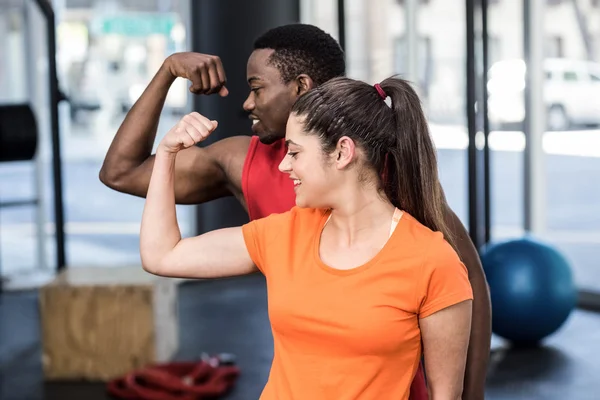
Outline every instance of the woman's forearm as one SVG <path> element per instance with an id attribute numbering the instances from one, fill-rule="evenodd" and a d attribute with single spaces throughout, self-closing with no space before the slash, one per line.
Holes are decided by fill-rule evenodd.
<path id="1" fill-rule="evenodd" d="M 157 151 L 142 217 L 140 237 L 140 248 L 142 264 L 145 270 L 155 274 L 161 265 L 161 260 L 181 241 L 181 235 L 176 216 L 176 211 L 174 189 L 174 173 L 176 153 L 165 151 L 159 147 Z"/>
<path id="2" fill-rule="evenodd" d="M 188 149 L 206 138 L 216 129 L 218 124 L 193 111 L 185 116 L 164 136 L 157 149 L 147 191 L 145 206 L 143 211 L 140 236 L 140 250 L 143 268 L 147 271 L 156 275 L 181 278 L 209 278 L 241 275 L 255 272 L 257 268 L 249 254 L 243 232 L 241 227 L 222 229 L 189 238 L 182 239 L 176 216 L 175 193 L 175 181 L 176 157 L 181 150 Z"/>

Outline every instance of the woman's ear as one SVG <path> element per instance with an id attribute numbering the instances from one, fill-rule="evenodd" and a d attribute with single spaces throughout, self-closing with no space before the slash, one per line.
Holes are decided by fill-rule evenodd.
<path id="1" fill-rule="evenodd" d="M 344 169 L 355 160 L 356 156 L 356 147 L 355 143 L 352 139 L 347 136 L 342 136 L 338 141 L 335 152 L 335 161 L 337 169 Z"/>

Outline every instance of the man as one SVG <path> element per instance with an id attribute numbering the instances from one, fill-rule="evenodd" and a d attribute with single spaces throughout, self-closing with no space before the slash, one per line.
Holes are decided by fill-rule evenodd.
<path id="1" fill-rule="evenodd" d="M 294 24 L 272 29 L 256 40 L 254 48 L 247 65 L 247 77 L 251 92 L 243 105 L 253 121 L 253 137 L 235 136 L 224 139 L 202 148 L 192 147 L 178 153 L 175 166 L 175 186 L 176 202 L 180 204 L 196 204 L 227 196 L 235 196 L 249 213 L 251 219 L 260 218 L 274 212 L 285 212 L 293 206 L 294 193 L 291 181 L 276 169 L 285 152 L 284 136 L 287 119 L 291 108 L 298 97 L 331 78 L 345 74 L 344 55 L 337 42 L 323 31 L 311 25 Z M 219 57 L 196 53 L 178 53 L 167 58 L 140 98 L 129 112 L 113 140 L 100 173 L 101 182 L 116 190 L 141 197 L 146 195 L 155 157 L 151 154 L 160 114 L 170 86 L 178 76 L 192 81 L 190 91 L 195 94 L 228 94 L 224 69 Z M 471 400 L 483 399 L 491 330 L 489 293 L 478 255 L 465 229 L 455 214 L 447 207 L 446 218 L 452 230 L 459 254 L 467 267 L 474 295 L 472 327 L 464 386 L 464 399 Z M 411 390 L 411 399 L 423 398 Z M 261 188 L 278 188 L 268 193 Z"/>

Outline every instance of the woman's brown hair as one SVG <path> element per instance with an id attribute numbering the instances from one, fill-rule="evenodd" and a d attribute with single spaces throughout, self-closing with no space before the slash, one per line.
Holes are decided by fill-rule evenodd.
<path id="1" fill-rule="evenodd" d="M 381 186 L 385 194 L 393 205 L 407 212 L 431 230 L 442 232 L 447 241 L 454 244 L 444 219 L 445 200 L 438 177 L 436 150 L 430 136 L 428 126 L 418 95 L 407 81 L 393 76 L 379 83 L 381 94 L 376 87 L 363 82 L 340 76 L 318 86 L 299 98 L 291 112 L 304 118 L 304 132 L 320 137 L 325 154 L 333 153 L 340 138 L 347 135 L 365 152 L 367 162 L 381 178 Z M 391 106 L 386 102 L 391 100 Z"/>

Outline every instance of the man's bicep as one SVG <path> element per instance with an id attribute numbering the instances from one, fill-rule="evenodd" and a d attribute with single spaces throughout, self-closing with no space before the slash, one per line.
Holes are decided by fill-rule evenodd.
<path id="1" fill-rule="evenodd" d="M 181 204 L 199 204 L 235 194 L 231 184 L 232 178 L 238 175 L 241 183 L 241 168 L 237 171 L 232 171 L 232 167 L 237 159 L 243 165 L 248 146 L 244 147 L 245 139 L 238 137 L 233 137 L 221 140 L 204 147 L 194 146 L 179 152 L 176 159 L 175 186 L 176 203 Z"/>
<path id="2" fill-rule="evenodd" d="M 433 398 L 453 399 L 460 398 L 462 391 L 465 368 L 470 332 L 472 305 L 472 300 L 466 300 L 443 309 L 419 321 L 422 337 L 426 372 L 429 385 Z"/>
<path id="3" fill-rule="evenodd" d="M 230 195 L 227 190 L 227 184 L 225 176 L 217 161 L 210 152 L 205 149 L 194 146 L 181 151 L 177 155 L 175 167 L 175 199 L 177 204 L 199 204 Z"/>
<path id="4" fill-rule="evenodd" d="M 244 165 L 247 157 L 251 141 L 251 137 L 247 136 L 232 136 L 221 140 L 211 145 L 206 147 L 223 172 L 230 192 L 237 196 L 242 194 L 242 178 Z"/>

